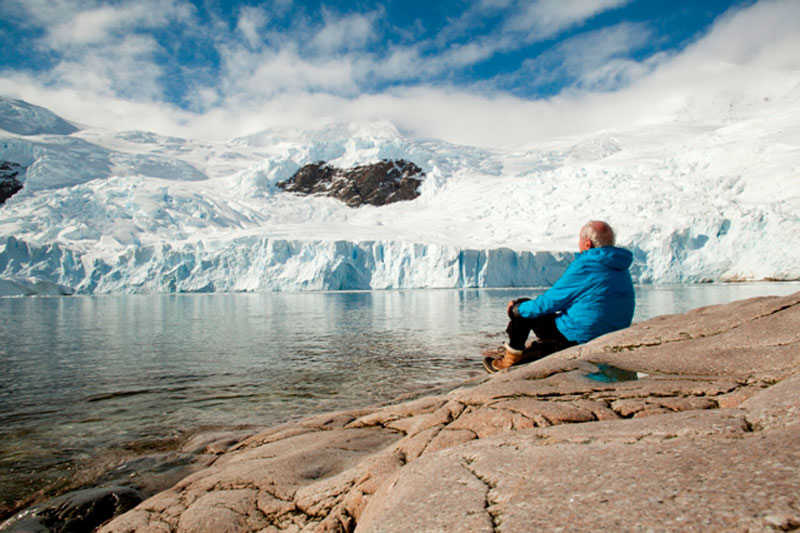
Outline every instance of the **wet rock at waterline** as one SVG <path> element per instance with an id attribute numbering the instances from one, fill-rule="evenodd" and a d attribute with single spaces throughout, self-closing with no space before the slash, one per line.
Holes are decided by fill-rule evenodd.
<path id="1" fill-rule="evenodd" d="M 122 461 L 105 471 L 93 477 L 94 487 L 76 489 L 32 506 L 18 513 L 0 525 L 0 532 L 27 533 L 51 533 L 91 531 L 120 514 L 132 508 L 144 499 L 172 486 L 187 476 L 213 464 L 217 457 L 241 441 L 253 434 L 253 430 L 211 431 L 195 435 L 183 444 L 180 451 L 172 451 L 143 455 Z"/>
<path id="2" fill-rule="evenodd" d="M 0 531 L 12 533 L 61 533 L 91 531 L 115 516 L 133 507 L 143 500 L 142 494 L 136 490 L 129 487 L 111 486 L 76 490 L 35 506 L 17 515 L 0 526 Z"/>
<path id="3" fill-rule="evenodd" d="M 653 319 L 521 367 L 462 385 L 447 394 L 422 398 L 394 405 L 321 415 L 286 424 L 254 435 L 224 453 L 208 468 L 198 471 L 107 524 L 99 531 L 431 531 L 522 531 L 564 528 L 578 530 L 790 530 L 799 526 L 800 449 L 796 444 L 800 434 L 800 295 L 759 298 Z"/>

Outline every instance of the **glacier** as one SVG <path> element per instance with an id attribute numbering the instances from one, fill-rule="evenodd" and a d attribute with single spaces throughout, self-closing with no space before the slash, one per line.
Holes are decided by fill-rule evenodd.
<path id="1" fill-rule="evenodd" d="M 454 145 L 441 140 L 409 138 L 390 123 L 329 124 L 303 129 L 276 127 L 225 142 L 170 137 L 143 131 L 110 131 L 72 123 L 30 103 L 0 97 L 0 160 L 20 164 L 23 189 L 0 206 L 0 295 L 339 290 L 546 286 L 554 283 L 575 255 L 578 229 L 587 219 L 607 219 L 617 231 L 619 244 L 634 251 L 632 273 L 637 283 L 672 283 L 800 279 L 800 252 L 783 241 L 800 230 L 800 83 L 756 98 L 729 97 L 729 106 L 716 101 L 712 111 L 699 112 L 691 101 L 671 116 L 641 122 L 629 127 L 499 149 Z M 342 169 L 383 159 L 406 159 L 426 172 L 416 200 L 383 206 L 348 207 L 332 198 L 298 196 L 275 186 L 305 164 L 323 161 Z"/>

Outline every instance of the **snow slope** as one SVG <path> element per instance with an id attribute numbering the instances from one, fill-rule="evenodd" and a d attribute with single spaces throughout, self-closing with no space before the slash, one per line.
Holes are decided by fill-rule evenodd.
<path id="1" fill-rule="evenodd" d="M 224 143 L 166 137 L 147 132 L 79 129 L 44 109 L 0 97 L 0 160 L 22 164 L 24 189 L 0 207 L 0 295 L 139 292 L 317 290 L 441 287 L 536 286 L 553 283 L 572 259 L 580 226 L 589 218 L 606 219 L 616 228 L 620 244 L 635 252 L 635 281 L 657 283 L 800 278 L 800 252 L 783 242 L 800 228 L 800 87 L 795 83 L 775 94 L 715 102 L 714 113 L 698 112 L 689 99 L 673 114 L 629 128 L 499 150 L 455 145 L 436 140 L 407 138 L 387 123 L 328 125 L 306 129 L 275 128 Z M 419 199 L 378 207 L 349 208 L 335 199 L 296 196 L 277 189 L 275 182 L 289 178 L 301 165 L 322 160 L 343 168 L 387 158 L 412 160 L 426 172 Z"/>

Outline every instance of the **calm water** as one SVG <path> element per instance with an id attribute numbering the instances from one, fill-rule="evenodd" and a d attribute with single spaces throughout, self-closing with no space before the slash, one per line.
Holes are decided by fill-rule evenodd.
<path id="1" fill-rule="evenodd" d="M 503 341 L 505 303 L 512 297 L 541 293 L 539 290 L 451 290 L 331 293 L 163 295 L 0 299 L 0 513 L 18 499 L 94 461 L 125 456 L 124 451 L 166 441 L 199 429 L 270 425 L 300 416 L 328 410 L 368 405 L 483 375 L 479 351 Z M 636 320 L 759 295 L 788 294 L 800 290 L 799 283 L 756 283 L 751 284 L 638 287 Z"/>

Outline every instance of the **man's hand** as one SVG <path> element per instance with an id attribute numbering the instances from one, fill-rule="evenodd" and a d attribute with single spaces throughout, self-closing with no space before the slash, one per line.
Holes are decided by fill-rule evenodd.
<path id="1" fill-rule="evenodd" d="M 507 305 L 507 313 L 510 319 L 517 318 L 520 316 L 517 308 L 518 304 L 522 303 L 522 302 L 530 300 L 530 298 L 517 298 L 519 299 L 510 300 Z"/>

